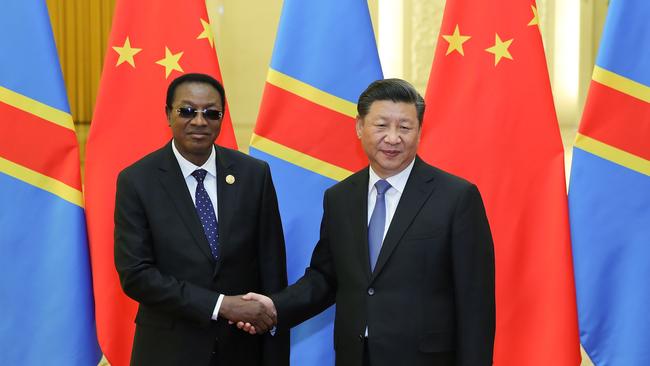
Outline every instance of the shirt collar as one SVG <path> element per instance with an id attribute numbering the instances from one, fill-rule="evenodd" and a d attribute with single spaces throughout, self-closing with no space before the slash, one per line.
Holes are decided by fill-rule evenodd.
<path id="1" fill-rule="evenodd" d="M 200 169 L 204 169 L 211 175 L 216 178 L 216 152 L 214 146 L 208 159 L 201 167 L 197 166 L 188 160 L 183 157 L 176 147 L 172 139 L 172 149 L 181 169 L 184 178 L 188 178 L 195 170 Z"/>
<path id="2" fill-rule="evenodd" d="M 401 194 L 404 190 L 406 184 L 411 172 L 414 165 L 415 157 L 408 166 L 403 170 L 397 174 L 392 176 L 385 179 L 391 186 Z M 376 182 L 381 179 L 374 171 L 371 166 L 369 169 L 369 181 L 368 192 L 370 193 L 373 189 Z"/>

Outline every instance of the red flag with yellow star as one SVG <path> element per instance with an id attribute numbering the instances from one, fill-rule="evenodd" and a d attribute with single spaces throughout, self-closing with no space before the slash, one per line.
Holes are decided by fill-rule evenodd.
<path id="1" fill-rule="evenodd" d="M 125 167 L 161 146 L 172 137 L 165 115 L 165 97 L 168 84 L 183 73 L 198 72 L 209 74 L 222 81 L 210 26 L 205 1 L 142 0 L 138 1 L 117 0 L 113 23 L 93 119 L 87 146 L 85 188 L 86 207 L 94 287 L 97 329 L 100 346 L 112 366 L 128 365 L 134 333 L 134 318 L 138 305 L 122 293 L 113 259 L 113 216 L 117 173 Z M 236 143 L 227 107 L 217 144 L 235 149 Z"/>
<path id="2" fill-rule="evenodd" d="M 580 364 L 580 356 L 574 284 L 573 280 L 563 150 L 553 102 L 536 9 L 534 1 L 508 0 L 489 2 L 478 0 L 448 0 L 426 95 L 426 108 L 420 154 L 429 162 L 477 183 L 484 200 L 495 244 L 497 325 L 494 352 L 494 365 L 499 366 L 575 366 Z"/>

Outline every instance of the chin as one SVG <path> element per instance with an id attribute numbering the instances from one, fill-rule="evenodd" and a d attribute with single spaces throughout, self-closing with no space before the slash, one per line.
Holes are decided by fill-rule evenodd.
<path id="1" fill-rule="evenodd" d="M 400 163 L 395 163 L 397 164 L 383 165 L 382 168 L 383 170 L 391 175 L 394 175 L 400 173 L 407 166 Z"/>
<path id="2" fill-rule="evenodd" d="M 383 169 L 387 171 L 391 171 L 399 168 L 402 164 L 402 162 L 392 161 L 394 160 L 387 160 L 389 161 L 384 161 L 379 164 L 379 166 Z"/>
<path id="3" fill-rule="evenodd" d="M 188 150 L 190 150 L 192 154 L 199 155 L 207 153 L 205 152 L 209 153 L 212 146 L 212 144 L 192 144 L 191 148 Z"/>

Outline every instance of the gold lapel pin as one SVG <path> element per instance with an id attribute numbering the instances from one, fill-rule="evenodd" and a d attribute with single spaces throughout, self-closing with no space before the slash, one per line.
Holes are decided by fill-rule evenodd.
<path id="1" fill-rule="evenodd" d="M 225 179 L 226 183 L 229 184 L 233 184 L 235 181 L 235 177 L 232 175 L 227 175 Z"/>

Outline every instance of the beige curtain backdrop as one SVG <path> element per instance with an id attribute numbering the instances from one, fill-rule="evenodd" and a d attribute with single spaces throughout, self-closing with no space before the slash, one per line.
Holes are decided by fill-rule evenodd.
<path id="1" fill-rule="evenodd" d="M 85 144 L 93 112 L 111 25 L 115 0 L 46 0 L 48 8 L 66 87 L 79 142 L 82 166 L 85 160 Z"/>

